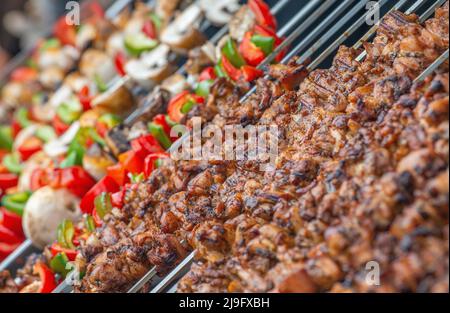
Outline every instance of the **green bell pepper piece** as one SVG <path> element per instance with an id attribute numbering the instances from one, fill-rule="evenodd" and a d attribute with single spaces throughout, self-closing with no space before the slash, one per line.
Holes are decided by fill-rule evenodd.
<path id="1" fill-rule="evenodd" d="M 64 219 L 59 225 L 57 229 L 57 237 L 58 243 L 62 246 L 66 248 L 72 249 L 75 247 L 74 246 L 72 241 L 75 233 L 75 229 L 72 222 L 70 220 Z"/>
<path id="2" fill-rule="evenodd" d="M 50 264 L 50 268 L 56 273 L 58 273 L 64 277 L 72 270 L 68 267 L 69 260 L 67 256 L 64 252 L 62 252 L 57 254 L 51 259 Z"/>
<path id="3" fill-rule="evenodd" d="M 13 144 L 12 130 L 11 127 L 7 126 L 0 126 L 0 149 L 5 149 L 9 151 L 11 151 Z"/>
<path id="4" fill-rule="evenodd" d="M 266 56 L 273 52 L 275 43 L 275 38 L 258 35 L 254 35 L 251 39 L 251 42 L 256 46 L 262 50 Z"/>
<path id="5" fill-rule="evenodd" d="M 15 194 L 7 195 L 3 197 L 1 203 L 7 210 L 12 212 L 20 216 L 24 215 L 23 214 L 24 209 L 28 200 L 30 196 L 30 192 L 21 192 Z"/>
<path id="6" fill-rule="evenodd" d="M 238 49 L 235 41 L 231 38 L 229 38 L 226 43 L 222 49 L 222 52 L 231 63 L 238 69 L 245 65 L 246 63 L 244 59 L 241 55 Z"/>
<path id="7" fill-rule="evenodd" d="M 16 153 L 6 155 L 3 159 L 3 165 L 7 168 L 10 173 L 19 174 L 21 173 L 22 169 L 22 164 L 20 163 L 20 159 L 18 154 Z"/>
<path id="8" fill-rule="evenodd" d="M 203 97 L 208 97 L 210 92 L 210 89 L 214 82 L 214 80 L 206 80 L 197 84 L 195 91 L 196 94 Z"/>
<path id="9" fill-rule="evenodd" d="M 152 122 L 148 123 L 148 128 L 150 132 L 158 141 L 162 146 L 166 150 L 170 148 L 172 144 L 171 140 L 165 132 L 162 126 Z"/>
<path id="10" fill-rule="evenodd" d="M 112 209 L 111 197 L 110 193 L 106 192 L 103 192 L 97 196 L 94 201 L 95 207 L 98 215 L 102 220 L 106 215 L 106 214 L 110 212 Z"/>
<path id="11" fill-rule="evenodd" d="M 150 38 L 140 31 L 139 33 L 126 35 L 124 41 L 125 48 L 126 48 L 128 52 L 134 56 L 138 56 L 142 53 L 146 51 L 149 51 L 157 47 L 158 43 L 157 41 Z"/>
<path id="12" fill-rule="evenodd" d="M 40 139 L 45 142 L 47 142 L 57 137 L 55 132 L 53 128 L 51 126 L 45 125 L 40 127 L 39 127 L 36 132 L 36 136 Z"/>
<path id="13" fill-rule="evenodd" d="M 24 128 L 30 125 L 31 123 L 28 117 L 28 110 L 24 108 L 19 108 L 15 115 L 16 120 L 22 128 Z"/>
<path id="14" fill-rule="evenodd" d="M 83 110 L 81 105 L 77 99 L 72 99 L 67 102 L 60 104 L 57 109 L 57 113 L 59 117 L 64 123 L 69 125 L 75 121 L 78 120 L 81 115 Z"/>
<path id="15" fill-rule="evenodd" d="M 90 215 L 86 215 L 85 218 L 85 224 L 86 228 L 90 233 L 94 232 L 96 228 L 94 218 Z"/>

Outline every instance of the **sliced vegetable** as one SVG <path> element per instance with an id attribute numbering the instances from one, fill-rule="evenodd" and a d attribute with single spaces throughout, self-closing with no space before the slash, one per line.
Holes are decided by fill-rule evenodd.
<path id="1" fill-rule="evenodd" d="M 251 66 L 243 66 L 241 70 L 242 70 L 243 76 L 246 82 L 251 82 L 264 75 L 264 73 L 263 71 Z"/>
<path id="2" fill-rule="evenodd" d="M 63 134 L 69 129 L 70 125 L 63 122 L 59 116 L 57 115 L 56 114 L 53 120 L 53 127 L 57 135 L 59 135 L 59 136 Z"/>
<path id="3" fill-rule="evenodd" d="M 6 190 L 13 187 L 17 186 L 19 178 L 18 175 L 11 173 L 0 173 L 0 189 L 2 190 Z"/>
<path id="4" fill-rule="evenodd" d="M 145 34 L 141 32 L 138 33 L 134 34 L 129 34 L 125 36 L 124 43 L 126 48 L 129 53 L 135 56 L 139 56 L 142 52 L 149 51 L 157 47 L 158 43 L 155 39 L 151 39 Z"/>
<path id="5" fill-rule="evenodd" d="M 85 85 L 77 94 L 79 101 L 81 104 L 83 108 L 83 111 L 87 111 L 87 110 L 91 109 L 91 105 L 92 97 L 90 94 L 90 90 L 88 85 Z"/>
<path id="6" fill-rule="evenodd" d="M 13 153 L 5 156 L 4 156 L 3 160 L 3 164 L 7 170 L 11 173 L 18 174 L 20 174 L 22 170 L 22 165 L 21 165 L 19 156 L 17 153 Z"/>
<path id="7" fill-rule="evenodd" d="M 107 175 L 113 179 L 119 186 L 121 186 L 126 185 L 124 184 L 128 182 L 128 179 L 127 172 L 121 164 L 117 164 L 107 168 Z"/>
<path id="8" fill-rule="evenodd" d="M 37 262 L 34 267 L 34 271 L 39 275 L 40 279 L 41 285 L 38 291 L 40 293 L 51 293 L 56 287 L 57 286 L 55 280 L 54 274 L 51 270 L 51 269 L 41 262 Z"/>
<path id="9" fill-rule="evenodd" d="M 155 153 L 147 156 L 145 160 L 145 169 L 144 173 L 146 177 L 149 177 L 154 170 L 154 169 L 158 167 L 158 160 L 159 160 L 171 157 L 166 153 Z"/>
<path id="10" fill-rule="evenodd" d="M 126 74 L 125 67 L 127 60 L 125 55 L 123 52 L 119 51 L 115 56 L 114 61 L 117 73 L 121 76 L 125 76 Z"/>
<path id="11" fill-rule="evenodd" d="M 199 76 L 199 81 L 201 82 L 207 80 L 214 80 L 218 77 L 217 76 L 215 72 L 214 67 L 208 67 L 204 69 Z"/>
<path id="12" fill-rule="evenodd" d="M 76 258 L 78 254 L 77 250 L 73 249 L 70 249 L 62 247 L 59 243 L 53 243 L 50 248 L 50 250 L 53 256 L 55 256 L 60 253 L 63 253 L 68 257 L 69 261 L 74 261 Z"/>
<path id="13" fill-rule="evenodd" d="M 202 80 L 204 81 L 200 81 L 197 85 L 195 91 L 196 94 L 203 97 L 208 97 L 210 93 L 210 89 L 213 84 L 214 84 L 214 80 Z"/>
<path id="14" fill-rule="evenodd" d="M 2 225 L 13 232 L 14 232 L 14 234 L 21 238 L 25 237 L 24 236 L 22 225 L 22 220 L 21 216 L 12 212 L 7 210 L 7 209 L 2 207 L 1 209 L 0 207 L 0 225 Z"/>
<path id="15" fill-rule="evenodd" d="M 164 151 L 156 138 L 151 134 L 147 135 L 145 135 L 140 137 L 133 140 L 132 139 L 131 145 L 132 149 L 137 155 L 143 159 L 145 158 L 145 156 L 151 153 L 163 152 Z"/>
<path id="16" fill-rule="evenodd" d="M 155 40 L 153 39 L 157 39 L 157 31 L 155 26 L 152 20 L 146 20 L 142 28 L 142 32 L 149 38 Z"/>
<path id="17" fill-rule="evenodd" d="M 57 253 L 50 261 L 50 267 L 52 271 L 59 274 L 63 277 L 67 277 L 66 276 L 70 271 L 67 266 L 69 262 L 69 260 L 66 254 L 62 252 L 63 253 Z"/>
<path id="18" fill-rule="evenodd" d="M 11 127 L 5 126 L 0 126 L 0 149 L 5 149 L 9 151 L 11 151 L 13 144 L 13 140 L 12 131 Z"/>
<path id="19" fill-rule="evenodd" d="M 29 118 L 29 114 L 27 109 L 22 107 L 17 110 L 15 114 L 15 119 L 19 124 L 22 127 L 20 128 L 25 128 L 29 126 L 31 123 L 30 119 Z"/>
<path id="20" fill-rule="evenodd" d="M 57 238 L 58 242 L 63 248 L 67 248 L 71 249 L 75 248 L 74 243 L 73 245 L 73 240 L 75 233 L 75 229 L 73 224 L 70 220 L 64 219 L 59 225 L 57 231 Z"/>
<path id="21" fill-rule="evenodd" d="M 226 43 L 222 49 L 222 51 L 223 55 L 227 58 L 234 67 L 239 68 L 246 64 L 246 63 L 244 59 L 241 55 L 238 49 L 235 41 L 231 38 L 229 38 L 226 42 Z"/>
<path id="22" fill-rule="evenodd" d="M 25 82 L 31 81 L 37 79 L 38 75 L 38 74 L 37 70 L 27 66 L 23 66 L 16 69 L 12 72 L 10 77 L 11 81 L 20 82 L 22 83 Z"/>
<path id="23" fill-rule="evenodd" d="M 277 23 L 276 19 L 272 14 L 270 11 L 270 7 L 262 0 L 248 0 L 248 4 L 253 13 L 255 14 L 256 20 L 258 24 L 275 30 L 277 27 Z"/>
<path id="24" fill-rule="evenodd" d="M 162 126 L 157 124 L 153 122 L 148 123 L 148 128 L 151 134 L 156 138 L 163 148 L 167 150 L 171 147 L 172 143 L 172 142 L 168 136 L 165 132 Z M 185 106 L 190 104 L 188 103 L 192 103 L 188 110 L 190 110 L 194 104 L 194 103 L 195 102 L 191 101 L 182 106 L 181 112 L 184 113 L 183 110 L 184 108 L 186 110 Z"/>
<path id="25" fill-rule="evenodd" d="M 144 168 L 144 158 L 140 155 L 134 151 L 129 151 L 119 155 L 119 161 L 127 172 L 132 173 L 134 174 L 143 172 Z"/>
<path id="26" fill-rule="evenodd" d="M 103 80 L 98 74 L 95 74 L 94 76 L 94 80 L 98 90 L 100 91 L 98 92 L 104 92 L 108 90 L 108 86 L 107 85 Z"/>
<path id="27" fill-rule="evenodd" d="M 99 217 L 102 219 L 112 210 L 111 198 L 111 194 L 108 192 L 102 192 L 101 194 L 97 195 L 94 201 L 95 209 Z"/>
<path id="28" fill-rule="evenodd" d="M 92 216 L 87 214 L 86 216 L 85 214 L 85 226 L 87 230 L 87 231 L 91 233 L 95 231 L 96 227 L 95 221 L 94 220 Z"/>
<path id="29" fill-rule="evenodd" d="M 17 150 L 20 155 L 21 160 L 25 161 L 27 160 L 33 155 L 37 152 L 42 150 L 43 142 L 42 140 L 35 136 L 33 136 L 28 138 L 19 146 Z"/>
<path id="30" fill-rule="evenodd" d="M 79 119 L 83 111 L 83 109 L 80 103 L 77 98 L 73 98 L 69 100 L 69 101 L 62 104 L 57 108 L 57 114 L 63 123 L 70 125 L 70 124 Z"/>
<path id="31" fill-rule="evenodd" d="M 55 23 L 53 30 L 55 37 L 64 45 L 68 45 L 75 46 L 76 44 L 76 37 L 77 37 L 75 25 L 70 25 L 66 22 L 66 18 L 67 17 L 63 16 Z"/>
<path id="32" fill-rule="evenodd" d="M 6 208 L 9 211 L 21 216 L 23 215 L 23 211 L 28 200 L 31 194 L 28 192 L 20 192 L 14 194 L 6 195 L 2 198 L 1 202 L 2 206 Z"/>
<path id="33" fill-rule="evenodd" d="M 80 208 L 83 213 L 91 214 L 94 209 L 94 201 L 97 196 L 103 192 L 107 192 L 114 193 L 119 191 L 120 187 L 115 180 L 108 176 L 106 176 L 102 179 L 89 190 L 82 199 L 80 203 Z"/>
<path id="34" fill-rule="evenodd" d="M 36 132 L 36 137 L 43 141 L 44 142 L 48 142 L 51 140 L 55 139 L 57 136 L 54 129 L 50 126 L 46 125 L 43 125 L 38 128 Z"/>
<path id="35" fill-rule="evenodd" d="M 275 38 L 258 35 L 254 35 L 251 37 L 251 41 L 254 45 L 262 50 L 266 56 L 273 52 L 275 44 Z"/>

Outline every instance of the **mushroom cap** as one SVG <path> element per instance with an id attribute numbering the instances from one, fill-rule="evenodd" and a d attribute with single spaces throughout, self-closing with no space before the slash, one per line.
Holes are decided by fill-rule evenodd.
<path id="1" fill-rule="evenodd" d="M 81 213 L 78 207 L 79 199 L 75 196 L 65 189 L 56 189 L 46 186 L 33 193 L 26 204 L 22 222 L 24 231 L 26 235 L 36 247 L 43 248 L 56 240 L 57 236 L 57 228 L 63 219 L 76 220 L 81 217 Z"/>

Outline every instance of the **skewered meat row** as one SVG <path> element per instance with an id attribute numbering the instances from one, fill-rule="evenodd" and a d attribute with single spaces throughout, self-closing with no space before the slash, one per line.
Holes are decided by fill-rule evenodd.
<path id="1" fill-rule="evenodd" d="M 115 219 L 114 224 L 108 231 L 103 233 L 103 243 L 107 244 L 93 253 L 88 255 L 87 259 L 94 262 L 88 265 L 87 277 L 83 280 L 80 291 L 110 291 L 117 287 L 122 288 L 132 283 L 132 280 L 136 280 L 140 276 L 126 275 L 121 274 L 117 265 L 124 266 L 133 270 L 143 264 L 147 266 L 154 263 L 148 261 L 153 255 L 148 253 L 152 249 L 149 246 L 145 247 L 139 246 L 138 235 L 142 231 L 139 227 L 150 230 L 147 238 L 154 236 L 154 231 L 161 232 L 162 229 L 170 233 L 175 234 L 179 239 L 186 238 L 194 225 L 198 223 L 203 219 L 211 220 L 221 216 L 214 211 L 221 208 L 224 212 L 235 205 L 235 217 L 240 211 L 240 206 L 242 206 L 242 200 L 238 199 L 239 195 L 234 198 L 230 197 L 231 201 L 220 200 L 217 190 L 221 188 L 223 181 L 227 178 L 235 184 L 230 189 L 230 193 L 236 193 L 234 187 L 241 182 L 245 191 L 249 190 L 251 184 L 246 176 L 248 171 L 241 175 L 241 180 L 235 178 L 231 178 L 230 173 L 234 171 L 233 165 L 220 163 L 206 165 L 204 164 L 192 162 L 181 162 L 178 166 L 178 170 L 184 170 L 183 175 L 174 175 L 167 179 L 172 172 L 167 168 L 162 168 L 157 171 L 147 183 L 139 187 L 137 194 L 132 201 L 129 208 L 132 212 L 129 217 L 121 216 Z M 344 79 L 350 85 L 349 90 L 343 90 L 342 94 L 347 94 L 359 86 L 365 87 L 357 91 L 367 93 L 373 89 L 377 92 L 381 86 L 385 86 L 391 81 L 388 79 L 381 79 L 382 83 L 378 84 L 370 84 L 364 85 L 370 80 L 361 74 L 361 79 L 354 81 L 354 75 L 343 75 Z M 138 248 L 137 255 L 143 255 L 143 252 L 147 254 L 147 260 L 139 259 L 125 259 L 116 252 L 123 251 L 123 250 L 125 239 L 120 239 L 120 236 L 127 237 L 129 235 L 134 236 L 134 247 Z M 312 100 L 320 99 L 326 103 L 333 94 L 322 88 L 315 88 L 309 93 L 308 88 L 315 87 L 308 85 L 309 78 L 301 87 L 306 99 Z M 378 70 L 385 75 L 390 75 L 389 70 L 396 61 L 401 65 L 396 68 L 405 71 L 406 65 L 401 58 L 404 56 L 400 47 L 399 60 L 395 59 L 392 60 L 383 55 L 379 55 L 379 62 L 373 64 L 390 64 L 392 66 L 384 69 L 379 67 Z M 400 79 L 391 83 L 392 89 L 394 92 L 383 99 L 400 95 L 408 90 L 410 83 L 404 82 Z M 393 41 L 397 40 L 410 39 L 407 32 L 404 34 L 400 32 L 395 33 L 395 29 L 399 29 L 394 27 L 392 33 L 381 35 Z M 412 70 L 408 69 L 407 75 L 414 76 L 414 71 L 419 71 L 424 68 L 434 60 L 426 56 L 414 55 L 415 58 L 421 58 L 422 69 L 413 68 Z M 417 27 L 414 23 L 403 16 L 401 20 L 391 19 L 395 22 L 399 22 L 401 30 Z M 346 69 L 350 72 L 355 72 L 354 68 L 343 63 L 338 57 L 335 66 L 335 72 Z M 287 104 L 284 105 L 284 109 L 289 109 L 289 103 L 292 105 L 296 102 L 291 102 L 286 101 L 290 96 L 290 100 L 297 96 L 290 93 L 278 99 L 284 99 Z M 111 270 L 109 277 L 104 277 L 99 275 L 102 271 L 102 266 L 107 266 Z M 318 163 L 312 162 L 312 171 L 309 173 L 313 178 L 318 170 Z M 377 112 L 373 112 L 367 111 L 363 116 L 362 123 L 370 116 L 375 117 Z M 316 147 L 310 147 L 312 156 L 316 154 L 320 157 L 327 157 L 327 155 L 321 155 Z M 270 202 L 278 198 L 269 195 L 266 200 L 266 207 L 273 206 Z M 280 100 L 274 108 L 271 113 L 279 112 L 283 102 Z M 132 221 L 131 226 L 117 231 L 117 227 L 124 228 L 123 219 L 126 221 Z M 215 121 L 219 123 L 226 123 L 227 121 L 221 116 L 216 116 Z M 432 42 L 430 46 L 438 50 L 444 48 L 435 42 Z M 102 252 L 99 256 L 94 254 L 104 249 L 107 245 L 112 243 L 115 245 L 106 248 L 106 252 Z M 266 213 L 270 218 L 270 208 L 260 210 L 261 214 Z M 336 105 L 343 105 L 338 102 L 339 98 L 335 96 L 332 103 Z M 212 244 L 214 240 L 207 236 L 203 236 L 204 239 Z M 326 75 L 316 75 L 310 76 L 319 79 Z M 324 112 L 320 112 L 322 115 L 317 114 L 316 118 L 324 116 Z M 108 251 L 110 255 L 114 255 L 114 259 L 108 258 Z M 143 226 L 140 222 L 143 219 L 147 225 Z M 262 103 L 258 99 L 252 98 L 257 103 Z M 351 115 L 352 107 L 349 105 L 349 114 Z M 361 107 L 366 102 L 359 101 Z M 86 251 L 92 251 L 91 247 L 87 247 Z M 124 245 L 130 247 L 130 242 L 129 242 Z M 361 64 L 361 68 L 369 62 Z M 256 173 L 255 176 L 259 178 L 260 174 Z M 230 213 L 229 217 L 233 217 L 233 213 Z M 158 174 L 165 171 L 164 175 Z M 159 225 L 154 229 L 154 224 Z M 278 74 L 275 68 L 274 74 Z M 374 71 L 371 75 L 375 75 L 376 71 Z M 309 162 L 305 162 L 306 168 Z M 285 180 L 290 176 L 284 176 Z M 351 123 L 349 124 L 353 126 L 358 126 Z M 116 236 L 110 237 L 111 233 Z M 367 108 L 374 109 L 368 105 Z M 193 176 L 196 176 L 191 180 L 189 179 Z M 270 116 L 270 109 L 267 114 Z M 355 99 L 361 99 L 356 96 Z M 167 201 L 170 195 L 171 199 Z M 318 92 L 322 90 L 322 94 Z M 322 99 L 318 98 L 322 95 Z M 303 138 L 297 135 L 298 138 Z M 178 190 L 182 191 L 175 193 Z M 138 226 L 133 227 L 133 224 Z M 147 213 L 151 210 L 150 214 Z"/>
<path id="2" fill-rule="evenodd" d="M 323 108 L 329 101 L 311 103 L 303 92 L 318 82 L 313 73 L 301 86 L 297 103 L 301 102 L 300 114 L 303 119 L 273 115 L 278 120 L 287 124 L 285 139 L 295 139 L 287 145 L 278 169 L 272 173 L 262 173 L 253 183 L 259 185 L 253 195 L 242 197 L 241 202 L 248 204 L 245 213 L 225 223 L 209 221 L 198 227 L 192 238 L 200 258 L 179 285 L 180 292 L 245 292 L 390 291 L 448 291 L 448 181 L 448 74 L 443 74 L 413 87 L 409 94 L 400 97 L 411 85 L 411 79 L 400 75 L 402 67 L 395 68 L 400 72 L 374 81 L 367 92 L 363 86 L 344 98 L 343 109 L 337 114 L 324 113 Z M 381 287 L 371 286 L 366 283 L 365 263 L 374 260 L 379 262 L 382 273 Z M 443 24 L 448 14 L 448 4 L 438 11 L 437 17 Z M 358 110 L 354 110 L 349 104 L 353 102 L 358 104 Z M 414 75 L 421 70 L 412 67 Z M 426 25 L 436 25 L 436 19 Z M 303 136 L 297 136 L 303 128 Z"/>

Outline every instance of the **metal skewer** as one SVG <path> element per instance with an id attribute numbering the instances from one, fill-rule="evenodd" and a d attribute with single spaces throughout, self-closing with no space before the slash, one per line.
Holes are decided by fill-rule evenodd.
<path id="1" fill-rule="evenodd" d="M 449 49 L 448 49 L 437 59 L 424 71 L 415 79 L 415 82 L 421 81 L 425 79 L 426 77 L 430 75 L 442 65 L 449 57 Z"/>

